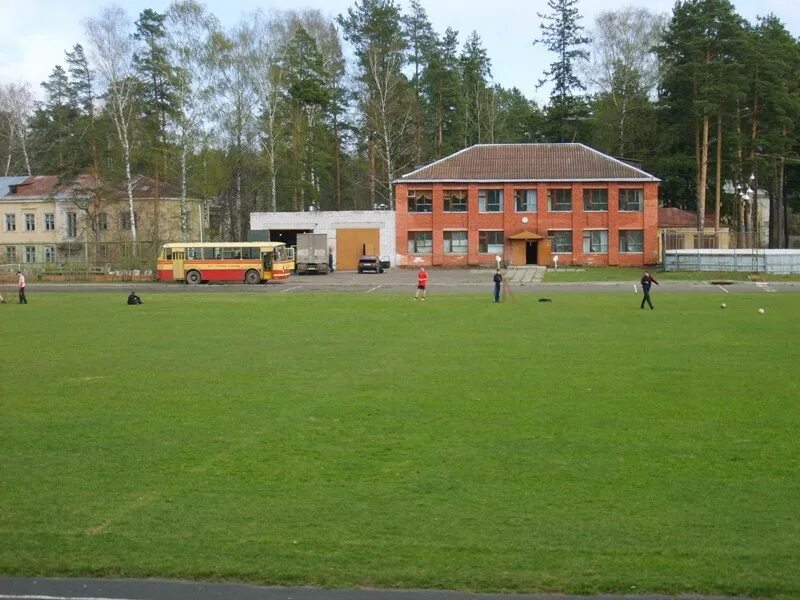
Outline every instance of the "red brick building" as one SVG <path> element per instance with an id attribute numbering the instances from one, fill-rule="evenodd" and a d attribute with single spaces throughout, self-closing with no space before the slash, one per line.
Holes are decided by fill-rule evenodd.
<path id="1" fill-rule="evenodd" d="M 605 265 L 638 266 L 658 263 L 658 179 L 635 167 L 581 144 L 484 144 L 472 146 L 412 172 L 395 181 L 397 265 L 427 265 L 444 266 L 494 265 L 498 256 L 514 265 L 536 264 L 553 265 L 553 255 L 558 255 L 558 265 Z"/>

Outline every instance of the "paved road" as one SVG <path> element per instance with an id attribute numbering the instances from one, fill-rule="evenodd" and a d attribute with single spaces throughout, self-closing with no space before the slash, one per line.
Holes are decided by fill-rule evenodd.
<path id="1" fill-rule="evenodd" d="M 106 291 L 123 294 L 132 287 L 139 292 L 176 292 L 193 293 L 202 292 L 219 293 L 237 291 L 256 293 L 296 293 L 322 291 L 343 291 L 365 293 L 403 292 L 412 293 L 416 286 L 416 272 L 412 270 L 391 269 L 383 274 L 358 274 L 354 272 L 337 272 L 327 275 L 294 276 L 284 281 L 251 286 L 242 284 L 208 285 L 196 285 L 153 283 L 29 283 L 28 292 L 34 295 L 39 292 L 62 291 Z M 728 285 L 714 285 L 709 282 L 687 281 L 662 281 L 655 293 L 687 292 L 727 294 L 731 293 L 800 292 L 800 282 L 735 282 Z M 429 293 L 434 294 L 440 292 L 483 293 L 490 294 L 492 287 L 492 270 L 480 269 L 434 269 L 430 273 Z M 511 289 L 516 293 L 530 293 L 544 295 L 563 293 L 631 293 L 639 289 L 637 282 L 544 283 L 525 279 L 519 280 L 511 279 Z"/>
<path id="2" fill-rule="evenodd" d="M 143 580 L 63 579 L 51 578 L 0 578 L 0 599 L 11 600 L 234 600 L 733 600 L 729 597 L 707 596 L 624 595 L 574 596 L 543 594 L 475 594 L 434 590 L 332 590 L 304 587 L 264 587 L 236 584 L 212 584 L 149 579 Z"/>

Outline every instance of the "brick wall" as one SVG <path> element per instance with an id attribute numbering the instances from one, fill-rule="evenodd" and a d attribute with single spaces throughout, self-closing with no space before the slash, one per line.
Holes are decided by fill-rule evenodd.
<path id="1" fill-rule="evenodd" d="M 396 188 L 396 236 L 397 264 L 401 266 L 443 266 L 494 265 L 495 253 L 479 253 L 479 232 L 486 230 L 502 231 L 504 243 L 503 258 L 510 261 L 511 247 L 510 236 L 526 230 L 546 238 L 551 230 L 572 230 L 572 253 L 559 253 L 559 265 L 602 265 L 641 266 L 658 262 L 658 184 L 654 182 L 568 183 L 549 183 L 462 184 L 425 184 L 397 183 Z M 620 188 L 643 188 L 644 211 L 619 211 L 618 196 Z M 592 230 L 608 230 L 608 253 L 583 253 L 583 232 Z M 444 232 L 450 230 L 468 231 L 468 254 L 450 254 L 443 251 Z M 503 211 L 495 213 L 479 212 L 479 189 L 503 189 Z M 409 190 L 432 190 L 432 213 L 409 213 L 407 200 Z M 619 248 L 620 230 L 643 230 L 644 250 L 640 253 L 620 253 Z M 468 191 L 468 211 L 461 213 L 444 213 L 444 191 L 457 189 Z M 433 251 L 429 254 L 410 254 L 408 250 L 408 234 L 415 231 L 432 231 Z M 585 188 L 608 190 L 608 211 L 584 211 L 583 194 Z M 572 212 L 548 211 L 548 189 L 572 190 Z M 515 212 L 515 191 L 520 189 L 535 189 L 537 193 L 537 210 L 533 212 Z"/>

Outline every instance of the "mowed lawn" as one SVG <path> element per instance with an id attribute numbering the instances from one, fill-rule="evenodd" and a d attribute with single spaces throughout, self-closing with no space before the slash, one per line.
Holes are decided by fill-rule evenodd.
<path id="1" fill-rule="evenodd" d="M 431 294 L 426 302 L 413 302 L 409 294 L 307 293 L 148 293 L 143 307 L 124 306 L 125 290 L 115 294 L 29 293 L 29 306 L 0 305 L 0 572 L 10 575 L 150 576 L 286 584 L 570 592 L 693 592 L 800 598 L 800 391 L 798 380 L 800 294 L 678 294 L 655 290 L 656 311 L 638 310 L 639 297 L 631 294 L 551 294 L 552 304 L 519 292 L 512 303 L 494 305 L 486 295 Z"/>

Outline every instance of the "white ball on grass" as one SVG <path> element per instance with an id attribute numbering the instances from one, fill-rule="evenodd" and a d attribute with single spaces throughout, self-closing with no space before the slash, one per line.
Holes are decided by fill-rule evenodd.
<path id="1" fill-rule="evenodd" d="M 721 303 L 720 307 L 723 309 L 727 308 L 727 307 L 726 303 L 722 302 L 724 303 Z"/>
<path id="2" fill-rule="evenodd" d="M 765 314 L 765 310 L 763 308 L 759 308 L 758 310 L 759 314 Z"/>

